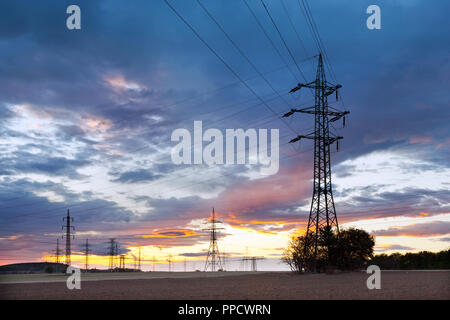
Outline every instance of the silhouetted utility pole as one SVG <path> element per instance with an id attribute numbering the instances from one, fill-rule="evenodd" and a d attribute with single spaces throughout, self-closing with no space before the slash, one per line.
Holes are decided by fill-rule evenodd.
<path id="1" fill-rule="evenodd" d="M 141 247 L 139 247 L 138 250 L 139 250 L 138 255 L 138 270 L 141 271 Z"/>
<path id="2" fill-rule="evenodd" d="M 188 259 L 184 258 L 184 272 L 186 272 L 187 260 Z"/>
<path id="3" fill-rule="evenodd" d="M 314 141 L 314 182 L 313 193 L 306 236 L 307 241 L 304 250 L 309 251 L 313 253 L 314 269 L 316 264 L 319 234 L 320 230 L 326 227 L 333 228 L 334 226 L 339 233 L 339 228 L 332 191 L 331 174 L 330 147 L 335 141 L 337 149 L 339 151 L 339 142 L 343 137 L 332 134 L 329 129 L 329 124 L 343 118 L 343 125 L 345 128 L 345 117 L 350 111 L 341 111 L 328 106 L 328 96 L 335 93 L 337 101 L 338 97 L 338 89 L 342 87 L 340 84 L 331 84 L 327 82 L 321 54 L 319 54 L 317 72 L 315 81 L 305 84 L 300 83 L 289 92 L 294 93 L 303 87 L 315 90 L 315 106 L 299 109 L 291 109 L 291 111 L 283 115 L 283 117 L 288 117 L 296 113 L 314 114 L 314 131 L 306 135 L 300 135 L 290 141 L 292 143 L 304 139 L 310 139 Z M 313 243 L 308 243 L 309 235 L 313 235 L 312 240 Z"/>
<path id="4" fill-rule="evenodd" d="M 168 263 L 169 271 L 170 273 L 172 271 L 171 267 L 172 259 L 171 261 L 172 257 L 169 253 L 168 261 L 167 259 Z"/>
<path id="5" fill-rule="evenodd" d="M 122 253 L 119 257 L 119 270 L 121 271 L 125 271 L 125 255 L 123 254 Z"/>
<path id="6" fill-rule="evenodd" d="M 59 245 L 59 238 L 57 238 L 57 242 L 55 252 L 55 261 L 56 263 L 60 263 L 60 261 L 61 251 Z"/>
<path id="7" fill-rule="evenodd" d="M 85 259 L 85 270 L 87 271 L 89 267 L 89 254 L 91 251 L 89 247 L 88 239 L 86 239 L 86 242 L 84 247 Z"/>
<path id="8" fill-rule="evenodd" d="M 217 230 L 223 229 L 225 228 L 219 228 L 215 225 L 222 222 L 215 219 L 215 211 L 213 207 L 211 218 L 209 220 L 209 228 L 203 229 L 205 231 L 210 231 L 210 243 L 208 252 L 205 264 L 205 271 L 208 271 L 209 267 L 212 272 L 219 270 L 223 270 L 223 266 L 217 243 Z"/>
<path id="9" fill-rule="evenodd" d="M 115 249 L 116 247 L 115 240 L 114 238 L 110 238 L 109 256 L 109 270 L 112 271 L 114 270 L 115 266 Z"/>
<path id="10" fill-rule="evenodd" d="M 115 244 L 114 264 L 116 265 L 116 266 L 120 264 L 120 261 L 117 261 L 120 259 L 119 254 L 119 247 L 117 241 Z"/>
<path id="11" fill-rule="evenodd" d="M 62 236 L 66 238 L 65 259 L 65 263 L 70 266 L 71 264 L 71 239 L 74 239 L 74 228 L 75 227 L 71 226 L 71 222 L 73 222 L 73 218 L 70 217 L 69 208 L 67 211 L 67 216 L 62 220 L 67 222 L 66 223 L 65 227 L 63 224 L 62 229 L 64 230 L 65 228 L 65 235 Z"/>

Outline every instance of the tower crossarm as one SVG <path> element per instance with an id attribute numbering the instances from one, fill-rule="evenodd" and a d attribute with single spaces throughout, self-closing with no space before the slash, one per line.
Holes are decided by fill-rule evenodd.
<path id="1" fill-rule="evenodd" d="M 337 136 L 335 137 L 330 137 L 327 139 L 326 139 L 325 143 L 328 145 L 330 145 L 339 140 L 343 139 L 343 137 L 341 136 Z"/>
<path id="2" fill-rule="evenodd" d="M 316 111 L 314 106 L 310 107 L 309 107 L 301 109 L 292 109 L 288 112 L 283 115 L 282 117 L 288 117 L 294 114 L 295 113 L 316 114 L 323 114 L 323 112 L 317 111 Z M 329 116 L 333 116 L 335 117 L 329 120 L 329 121 L 333 122 L 350 113 L 349 111 L 328 111 L 324 113 Z"/>
<path id="3" fill-rule="evenodd" d="M 314 89 L 316 85 L 316 81 L 312 81 L 312 82 L 306 84 L 298 83 L 298 85 L 289 91 L 289 93 L 293 93 L 299 90 L 303 87 L 309 88 L 313 88 Z"/>
<path id="4" fill-rule="evenodd" d="M 310 135 L 299 135 L 295 138 L 289 141 L 289 143 L 293 143 L 298 141 L 302 139 L 310 139 L 314 140 L 315 138 L 313 134 L 308 134 Z"/>
<path id="5" fill-rule="evenodd" d="M 329 115 L 333 115 L 334 117 L 329 120 L 330 122 L 334 122 L 345 116 L 351 112 L 347 111 L 344 111 L 342 112 L 328 112 Z M 344 127 L 345 125 L 345 120 L 344 122 Z"/>
<path id="6" fill-rule="evenodd" d="M 338 99 L 338 89 L 343 87 L 341 86 L 343 85 L 338 84 L 334 86 L 326 86 L 324 89 L 324 93 L 327 97 L 335 92 L 336 92 L 336 99 Z"/>
<path id="7" fill-rule="evenodd" d="M 320 88 L 323 89 L 324 96 L 328 96 L 336 92 L 336 99 L 338 99 L 338 89 L 342 88 L 342 85 L 339 84 L 335 85 L 326 85 Z M 299 90 L 303 87 L 314 89 L 318 89 L 316 88 L 319 87 L 316 80 L 306 84 L 298 83 L 296 87 L 292 88 L 289 92 L 289 93 L 293 93 Z"/>
<path id="8" fill-rule="evenodd" d="M 226 228 L 219 227 L 215 227 L 213 228 L 205 228 L 200 230 L 203 231 L 207 231 L 218 230 L 222 230 Z"/>

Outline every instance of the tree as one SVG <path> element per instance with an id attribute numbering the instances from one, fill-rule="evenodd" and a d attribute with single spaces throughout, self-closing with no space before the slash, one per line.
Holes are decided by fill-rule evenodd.
<path id="1" fill-rule="evenodd" d="M 283 251 L 282 261 L 290 266 L 291 270 L 297 272 L 302 272 L 315 270 L 320 272 L 330 267 L 335 267 L 344 270 L 354 270 L 363 267 L 369 259 L 373 258 L 373 248 L 375 244 L 374 238 L 365 231 L 353 228 L 347 230 L 343 230 L 339 233 L 333 231 L 329 226 L 320 230 L 319 234 L 317 254 L 314 262 L 314 246 L 313 235 L 293 237 L 289 243 L 288 247 Z"/>
<path id="2" fill-rule="evenodd" d="M 373 256 L 373 250 L 375 243 L 374 238 L 364 230 L 353 228 L 341 231 L 337 236 L 337 241 L 338 243 L 337 248 L 338 252 L 335 256 L 335 262 L 338 267 L 343 270 L 354 270 L 363 267 Z"/>
<path id="3" fill-rule="evenodd" d="M 305 252 L 305 247 L 308 243 L 312 243 L 313 238 L 312 235 L 309 235 L 307 240 L 306 236 L 302 236 L 292 237 L 287 248 L 284 249 L 283 254 L 281 259 L 283 263 L 287 264 L 293 272 L 302 272 L 311 269 L 313 261 L 313 252 L 311 246 L 308 246 Z"/>

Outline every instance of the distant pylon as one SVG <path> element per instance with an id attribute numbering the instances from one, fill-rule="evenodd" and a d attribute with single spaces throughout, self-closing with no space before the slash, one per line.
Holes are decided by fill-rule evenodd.
<path id="1" fill-rule="evenodd" d="M 115 240 L 114 238 L 110 238 L 109 256 L 109 270 L 112 271 L 114 270 L 115 266 L 115 250 L 116 246 L 115 244 Z"/>
<path id="2" fill-rule="evenodd" d="M 172 262 L 171 258 L 172 260 L 172 255 L 169 254 L 168 258 L 167 262 L 168 261 L 169 272 L 173 271 L 172 270 L 171 266 Z"/>
<path id="3" fill-rule="evenodd" d="M 208 252 L 205 264 L 205 272 L 209 269 L 213 272 L 220 270 L 223 270 L 223 265 L 222 261 L 218 247 L 217 240 L 217 230 L 223 229 L 225 228 L 219 228 L 215 225 L 222 222 L 215 219 L 215 211 L 213 207 L 211 218 L 209 220 L 210 227 L 202 230 L 206 231 L 210 231 L 210 243 Z"/>
<path id="4" fill-rule="evenodd" d="M 115 251 L 114 255 L 115 259 L 114 258 L 114 263 L 116 266 L 119 265 L 120 261 L 117 261 L 120 259 L 119 254 L 119 249 L 118 244 L 119 243 L 115 242 Z"/>
<path id="5" fill-rule="evenodd" d="M 138 266 L 137 268 L 140 272 L 141 270 L 141 247 L 139 247 L 138 250 L 139 250 L 138 255 Z"/>
<path id="6" fill-rule="evenodd" d="M 184 272 L 188 271 L 187 270 L 186 268 L 187 264 L 187 260 L 188 259 L 184 258 Z"/>
<path id="7" fill-rule="evenodd" d="M 257 261 L 265 259 L 264 257 L 260 257 L 252 256 L 251 257 L 247 256 L 243 258 L 242 257 L 241 261 L 245 262 L 245 265 L 247 261 L 250 262 L 251 271 L 254 272 L 258 271 L 257 270 Z M 247 271 L 247 268 L 245 268 L 244 271 Z"/>
<path id="8" fill-rule="evenodd" d="M 54 258 L 55 256 L 55 261 L 56 263 L 60 263 L 61 249 L 60 251 L 59 242 L 59 238 L 57 238 L 57 242 L 55 252 Z"/>
<path id="9" fill-rule="evenodd" d="M 335 93 L 337 101 L 338 97 L 338 91 L 342 86 L 339 84 L 331 84 L 326 80 L 325 71 L 322 59 L 322 54 L 319 54 L 316 78 L 314 81 L 304 84 L 300 83 L 289 92 L 292 93 L 304 88 L 315 89 L 315 105 L 313 106 L 301 109 L 291 109 L 291 111 L 283 115 L 283 117 L 288 117 L 296 113 L 314 114 L 314 131 L 306 135 L 300 135 L 290 141 L 292 143 L 304 139 L 310 139 L 314 141 L 314 178 L 313 193 L 306 235 L 306 241 L 304 249 L 305 255 L 307 250 L 311 252 L 313 256 L 313 268 L 315 272 L 317 258 L 319 237 L 321 229 L 330 228 L 335 228 L 338 233 L 339 228 L 332 191 L 331 173 L 330 147 L 335 141 L 337 150 L 339 150 L 339 142 L 343 137 L 335 135 L 331 132 L 329 127 L 331 122 L 334 122 L 342 118 L 344 128 L 345 126 L 345 117 L 350 111 L 340 111 L 335 108 L 329 107 L 328 102 L 328 96 Z M 312 235 L 312 243 L 308 243 L 309 235 Z"/>
<path id="10" fill-rule="evenodd" d="M 85 270 L 87 271 L 89 267 L 89 254 L 91 251 L 89 247 L 89 243 L 87 238 L 86 241 L 84 248 L 85 260 Z"/>
<path id="11" fill-rule="evenodd" d="M 62 220 L 67 222 L 66 223 L 65 227 L 63 224 L 62 229 L 64 230 L 65 228 L 65 235 L 63 235 L 63 239 L 64 237 L 66 238 L 65 259 L 65 263 L 70 266 L 71 264 L 71 238 L 74 239 L 74 227 L 70 225 L 72 224 L 70 223 L 74 221 L 70 216 L 69 209 L 67 211 L 67 216 Z"/>
<path id="12" fill-rule="evenodd" d="M 121 254 L 119 257 L 119 270 L 121 271 L 125 271 L 125 254 Z"/>

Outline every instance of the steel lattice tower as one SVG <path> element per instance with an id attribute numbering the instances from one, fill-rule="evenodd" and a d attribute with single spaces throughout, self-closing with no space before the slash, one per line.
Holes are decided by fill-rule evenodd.
<path id="1" fill-rule="evenodd" d="M 121 254 L 119 257 L 119 271 L 125 271 L 125 254 Z"/>
<path id="2" fill-rule="evenodd" d="M 310 114 L 314 114 L 314 131 L 306 135 L 300 135 L 290 141 L 292 143 L 304 139 L 310 139 L 314 140 L 314 160 L 313 193 L 306 235 L 306 240 L 312 233 L 313 243 L 305 244 L 305 251 L 313 248 L 313 257 L 315 262 L 317 255 L 319 234 L 320 230 L 326 227 L 335 228 L 338 233 L 339 228 L 332 191 L 331 174 L 330 147 L 335 141 L 337 149 L 339 151 L 339 142 L 343 137 L 331 134 L 329 128 L 329 123 L 343 118 L 343 125 L 345 128 L 345 117 L 350 111 L 341 111 L 328 106 L 328 96 L 336 92 L 336 101 L 338 98 L 338 89 L 342 87 L 339 83 L 334 85 L 327 82 L 321 53 L 318 57 L 317 75 L 315 81 L 305 84 L 299 83 L 297 87 L 293 88 L 290 93 L 300 90 L 302 87 L 314 89 L 315 97 L 315 106 L 299 109 L 292 109 L 282 117 L 288 117 L 296 112 Z"/>
<path id="3" fill-rule="evenodd" d="M 61 251 L 59 245 L 59 238 L 57 238 L 57 242 L 55 252 L 55 261 L 56 263 L 60 263 L 60 261 Z"/>
<path id="4" fill-rule="evenodd" d="M 222 261 L 219 251 L 217 243 L 217 230 L 223 229 L 216 226 L 217 223 L 221 223 L 221 221 L 216 220 L 214 208 L 213 208 L 211 217 L 209 220 L 209 224 L 210 224 L 209 228 L 203 229 L 205 231 L 210 231 L 210 244 L 205 264 L 205 271 L 208 271 L 208 267 L 213 272 L 217 270 L 223 270 L 224 267 Z"/>
<path id="5" fill-rule="evenodd" d="M 70 217 L 69 208 L 67 211 L 67 216 L 62 221 L 66 221 L 66 225 L 61 227 L 66 231 L 65 235 L 62 236 L 66 238 L 65 259 L 65 263 L 70 266 L 71 264 L 71 238 L 74 239 L 74 233 L 71 231 L 75 229 L 74 228 L 71 224 L 74 220 Z"/>
<path id="6" fill-rule="evenodd" d="M 85 270 L 88 271 L 89 267 L 89 254 L 91 251 L 90 246 L 87 238 L 86 241 L 84 248 L 85 258 Z"/>
<path id="7" fill-rule="evenodd" d="M 139 250 L 138 253 L 138 264 L 137 268 L 140 272 L 141 270 L 141 247 L 139 247 L 138 250 Z"/>
<path id="8" fill-rule="evenodd" d="M 116 247 L 115 240 L 114 238 L 110 238 L 109 256 L 109 270 L 112 271 L 113 271 L 115 267 L 115 263 Z"/>

